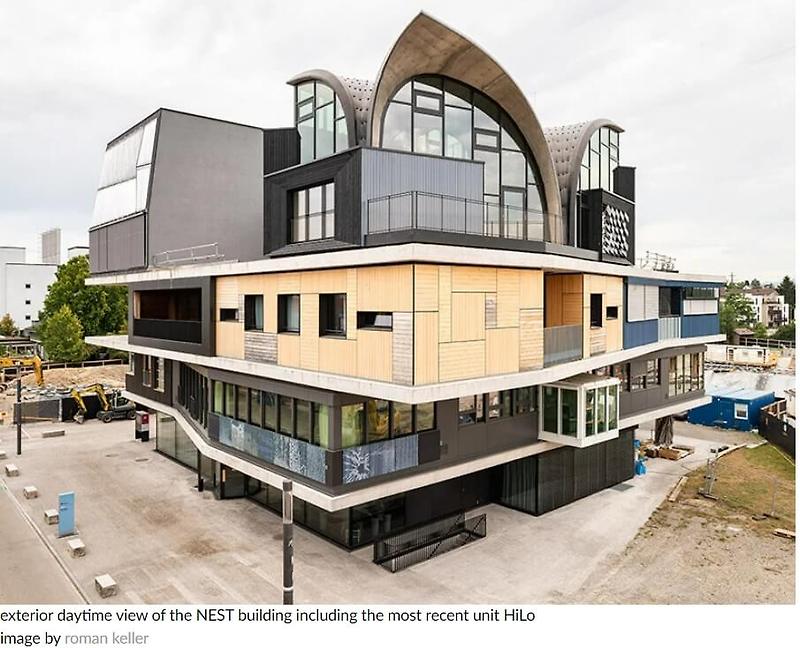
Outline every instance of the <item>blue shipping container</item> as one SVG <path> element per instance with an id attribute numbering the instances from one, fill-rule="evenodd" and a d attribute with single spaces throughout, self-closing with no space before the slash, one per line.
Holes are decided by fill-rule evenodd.
<path id="1" fill-rule="evenodd" d="M 708 394 L 712 397 L 711 403 L 690 410 L 688 414 L 688 422 L 696 424 L 748 431 L 758 427 L 761 408 L 772 403 L 775 399 L 774 392 L 760 391 L 743 388 L 733 388 Z"/>

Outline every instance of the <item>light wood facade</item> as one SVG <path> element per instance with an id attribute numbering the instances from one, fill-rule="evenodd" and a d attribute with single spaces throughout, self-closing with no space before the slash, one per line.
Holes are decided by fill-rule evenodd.
<path id="1" fill-rule="evenodd" d="M 512 373 L 543 367 L 544 326 L 584 325 L 584 355 L 622 349 L 622 278 L 595 275 L 547 274 L 540 270 L 424 264 L 404 264 L 275 274 L 221 277 L 216 280 L 216 320 L 222 309 L 239 309 L 237 321 L 216 321 L 216 353 L 221 356 L 254 359 L 286 366 L 388 382 L 417 385 Z M 320 294 L 345 294 L 346 298 L 346 335 L 339 337 L 319 336 Z M 300 334 L 278 332 L 278 297 L 283 294 L 300 294 Z M 244 295 L 263 295 L 263 331 L 254 336 L 244 334 Z M 357 327 L 359 311 L 392 313 L 394 323 L 393 330 Z M 590 328 L 590 294 L 602 292 L 604 325 L 600 331 Z M 606 318 L 606 306 L 618 306 L 618 320 Z M 271 355 L 257 358 L 266 349 Z"/>

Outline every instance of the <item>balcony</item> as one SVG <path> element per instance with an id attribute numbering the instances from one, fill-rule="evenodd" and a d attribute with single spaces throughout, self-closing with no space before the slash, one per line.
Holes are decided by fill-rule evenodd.
<path id="1" fill-rule="evenodd" d="M 545 213 L 539 211 L 522 209 L 518 207 L 421 191 L 408 191 L 402 193 L 370 199 L 367 203 L 367 234 L 379 234 L 412 230 L 419 230 L 505 239 L 536 241 L 543 241 Z"/>
<path id="2" fill-rule="evenodd" d="M 669 317 L 659 317 L 658 322 L 658 340 L 676 339 L 681 338 L 681 316 L 671 316 Z"/>
<path id="3" fill-rule="evenodd" d="M 187 320 L 145 319 L 133 319 L 133 335 L 143 337 L 183 342 L 202 344 L 202 325 L 200 321 Z"/>
<path id="4" fill-rule="evenodd" d="M 573 325 L 557 326 L 544 328 L 544 363 L 545 367 L 581 359 L 583 355 L 583 328 L 581 324 Z"/>

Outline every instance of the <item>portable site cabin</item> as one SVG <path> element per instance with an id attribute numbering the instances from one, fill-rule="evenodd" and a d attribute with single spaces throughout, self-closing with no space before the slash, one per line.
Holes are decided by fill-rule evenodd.
<path id="1" fill-rule="evenodd" d="M 756 390 L 738 387 L 708 393 L 712 398 L 711 403 L 690 410 L 688 416 L 688 422 L 697 424 L 749 431 L 758 427 L 761 408 L 770 404 L 775 400 L 774 392 Z"/>

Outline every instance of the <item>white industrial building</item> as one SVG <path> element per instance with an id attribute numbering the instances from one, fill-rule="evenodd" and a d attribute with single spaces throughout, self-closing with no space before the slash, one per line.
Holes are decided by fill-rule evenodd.
<path id="1" fill-rule="evenodd" d="M 25 247 L 0 247 L 0 317 L 9 313 L 19 329 L 29 328 L 36 322 L 47 292 L 48 286 L 54 281 L 58 264 L 27 263 Z"/>

